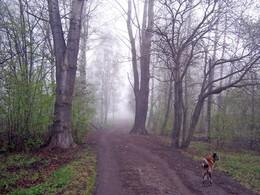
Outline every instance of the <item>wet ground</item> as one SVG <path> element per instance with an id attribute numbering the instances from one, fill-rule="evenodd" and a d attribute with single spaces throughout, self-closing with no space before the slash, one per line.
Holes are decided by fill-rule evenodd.
<path id="1" fill-rule="evenodd" d="M 151 135 L 146 136 L 130 135 L 128 130 L 123 127 L 101 133 L 97 141 L 96 147 L 98 155 L 98 175 L 96 187 L 96 195 L 187 195 L 191 194 L 208 195 L 216 195 L 239 194 L 241 195 L 256 194 L 242 187 L 238 182 L 231 179 L 224 174 L 217 171 L 213 172 L 213 186 L 207 185 L 201 187 L 202 178 L 200 174 L 200 164 L 181 154 L 178 150 L 174 150 L 165 145 L 159 137 Z"/>

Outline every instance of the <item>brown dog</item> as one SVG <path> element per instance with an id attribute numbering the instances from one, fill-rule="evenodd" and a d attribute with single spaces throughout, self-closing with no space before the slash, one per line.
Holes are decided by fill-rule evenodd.
<path id="1" fill-rule="evenodd" d="M 212 179 L 212 172 L 214 168 L 215 162 L 219 160 L 220 159 L 215 152 L 214 154 L 213 152 L 213 155 L 208 156 L 204 158 L 203 157 L 202 168 L 201 173 L 203 178 L 202 187 L 207 179 L 208 181 L 209 179 L 211 186 L 213 182 Z"/>

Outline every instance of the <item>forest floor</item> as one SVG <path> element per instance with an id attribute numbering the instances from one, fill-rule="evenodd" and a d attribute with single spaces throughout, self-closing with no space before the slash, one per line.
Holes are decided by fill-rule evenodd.
<path id="1" fill-rule="evenodd" d="M 0 155 L 0 194 L 82 194 L 105 195 L 186 195 L 193 194 L 221 195 L 230 194 L 253 195 L 257 194 L 245 188 L 236 181 L 216 169 L 213 173 L 213 187 L 207 183 L 204 187 L 201 187 L 202 178 L 200 174 L 200 168 L 201 162 L 195 161 L 184 155 L 181 151 L 170 148 L 169 142 L 165 137 L 153 135 L 142 136 L 129 134 L 129 127 L 123 126 L 119 126 L 113 129 L 102 131 L 98 130 L 88 133 L 86 137 L 87 145 L 83 145 L 69 150 L 60 150 L 58 149 L 50 151 L 43 150 L 27 153 L 21 153 L 5 155 Z M 217 164 L 222 163 L 219 160 Z"/>
<path id="2" fill-rule="evenodd" d="M 202 178 L 200 174 L 200 163 L 197 162 L 183 155 L 180 151 L 171 149 L 161 137 L 152 135 L 145 136 L 133 135 L 129 134 L 129 129 L 122 127 L 113 130 L 109 130 L 103 133 L 98 136 L 96 145 L 98 168 L 97 166 L 98 173 L 96 187 L 96 195 L 190 195 L 188 194 L 211 195 L 240 194 L 254 195 L 255 193 L 245 188 L 236 181 L 230 178 L 226 175 L 216 170 L 213 173 L 213 186 L 207 185 L 201 186 Z"/>
<path id="3" fill-rule="evenodd" d="M 93 147 L 84 144 L 68 150 L 57 149 L 49 150 L 40 150 L 32 152 L 8 153 L 0 155 L 0 194 L 23 195 L 58 194 L 66 195 L 65 194 L 73 195 L 76 194 L 92 194 L 95 188 L 96 172 L 96 155 Z"/>

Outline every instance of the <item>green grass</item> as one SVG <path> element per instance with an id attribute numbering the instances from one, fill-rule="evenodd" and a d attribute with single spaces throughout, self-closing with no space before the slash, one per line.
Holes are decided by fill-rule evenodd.
<path id="1" fill-rule="evenodd" d="M 13 154 L 6 157 L 1 158 L 0 163 L 0 189 L 4 189 L 4 190 L 8 191 L 12 190 L 15 185 L 17 181 L 22 180 L 25 178 L 29 178 L 33 181 L 38 179 L 38 172 L 33 169 L 27 168 L 29 167 L 34 163 L 37 161 L 41 161 L 41 159 L 40 158 L 32 157 L 25 153 L 21 153 L 23 154 Z M 44 161 L 41 163 L 45 163 Z"/>
<path id="2" fill-rule="evenodd" d="M 219 157 L 220 156 L 221 160 L 216 163 L 216 169 L 226 173 L 231 177 L 235 179 L 248 188 L 256 192 L 260 193 L 260 155 L 256 153 L 250 151 L 238 152 L 216 151 Z M 205 155 L 204 156 L 214 152 L 209 150 L 208 144 L 201 142 L 192 142 L 188 150 L 183 153 L 191 157 L 196 160 L 201 160 L 201 156 Z"/>
<path id="3" fill-rule="evenodd" d="M 29 172 L 30 170 L 19 169 L 13 172 L 13 175 L 1 175 L 0 187 L 3 189 L 7 189 L 11 191 L 9 194 L 14 195 L 32 195 L 55 194 L 83 194 L 90 195 L 95 190 L 96 172 L 96 155 L 94 151 L 90 148 L 86 148 L 79 155 L 76 159 L 63 166 L 54 172 L 47 178 L 45 177 L 43 182 L 27 189 L 22 186 L 17 187 L 19 188 L 14 187 L 14 184 L 23 177 L 26 178 L 30 177 L 31 180 L 39 178 L 38 174 L 37 176 L 38 171 Z M 0 171 L 6 172 L 6 168 L 12 166 L 26 167 L 29 164 L 31 164 L 38 160 L 36 159 L 29 159 L 29 156 L 25 154 L 19 154 L 12 156 L 8 157 L 6 165 L 1 161 Z"/>

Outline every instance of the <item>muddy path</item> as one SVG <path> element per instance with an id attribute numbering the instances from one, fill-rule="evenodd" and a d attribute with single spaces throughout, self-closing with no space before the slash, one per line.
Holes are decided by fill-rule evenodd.
<path id="1" fill-rule="evenodd" d="M 238 194 L 256 194 L 244 188 L 237 182 L 229 178 L 225 175 L 216 171 L 213 174 L 214 185 L 201 187 L 201 180 L 199 164 L 184 156 L 180 152 L 175 151 L 164 145 L 162 143 L 157 137 L 151 135 L 147 136 L 128 135 L 128 131 L 122 132 L 115 130 L 110 131 L 101 134 L 98 139 L 96 147 L 98 156 L 98 174 L 96 188 L 96 195 L 183 195 L 196 194 L 215 195 Z"/>

